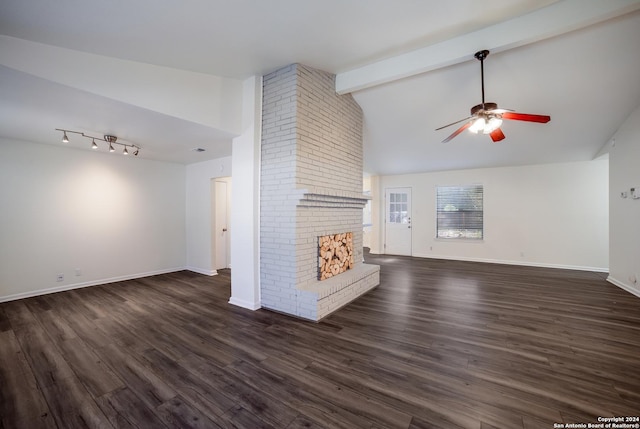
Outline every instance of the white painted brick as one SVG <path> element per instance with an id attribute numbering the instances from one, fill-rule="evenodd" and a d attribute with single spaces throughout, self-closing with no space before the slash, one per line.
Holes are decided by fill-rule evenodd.
<path id="1" fill-rule="evenodd" d="M 362 256 L 362 111 L 350 95 L 340 97 L 334 92 L 335 76 L 297 64 L 293 64 L 263 77 L 263 99 L 261 192 L 261 278 L 263 306 L 315 320 L 351 300 L 365 289 L 362 283 L 366 280 L 355 275 L 344 277 L 348 272 L 334 278 L 334 283 L 322 286 L 323 294 L 331 296 L 331 300 L 319 299 L 319 295 L 300 288 L 317 284 L 317 236 L 350 231 L 354 232 L 355 260 L 361 264 Z M 352 200 L 336 200 L 336 197 L 352 198 Z M 311 198 L 306 197 L 308 193 L 318 194 Z"/>

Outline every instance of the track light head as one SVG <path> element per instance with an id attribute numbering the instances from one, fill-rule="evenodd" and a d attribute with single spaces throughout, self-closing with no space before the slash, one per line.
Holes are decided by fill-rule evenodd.
<path id="1" fill-rule="evenodd" d="M 92 139 L 92 149 L 97 149 L 98 147 L 98 146 L 95 141 L 95 139 Z"/>
<path id="2" fill-rule="evenodd" d="M 125 145 L 123 152 L 124 155 L 128 155 L 129 153 L 126 146 Z"/>
<path id="3" fill-rule="evenodd" d="M 109 152 L 114 152 L 115 150 L 111 142 L 109 145 Z"/>
<path id="4" fill-rule="evenodd" d="M 139 152 L 139 150 L 137 147 L 135 151 L 133 154 L 134 156 L 138 156 Z"/>
<path id="5" fill-rule="evenodd" d="M 64 131 L 63 134 L 62 142 L 64 143 L 68 143 L 69 141 L 68 137 L 66 133 L 66 131 Z"/>

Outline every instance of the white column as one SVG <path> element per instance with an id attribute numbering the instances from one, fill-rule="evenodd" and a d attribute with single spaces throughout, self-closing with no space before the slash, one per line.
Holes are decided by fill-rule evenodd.
<path id="1" fill-rule="evenodd" d="M 384 195 L 381 191 L 381 183 L 380 176 L 371 176 L 370 178 L 371 198 L 372 196 L 371 205 L 372 229 L 371 233 L 370 252 L 372 254 L 384 254 L 383 244 L 384 242 L 382 235 L 384 232 Z"/>
<path id="2" fill-rule="evenodd" d="M 262 77 L 255 76 L 244 80 L 243 85 L 242 126 L 242 134 L 232 140 L 232 152 L 231 243 L 231 297 L 228 303 L 253 310 L 260 308 L 259 237 L 260 144 L 261 138 L 262 94 Z"/>

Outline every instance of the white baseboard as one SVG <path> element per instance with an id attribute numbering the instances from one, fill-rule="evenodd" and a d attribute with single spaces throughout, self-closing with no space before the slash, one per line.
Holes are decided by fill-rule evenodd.
<path id="1" fill-rule="evenodd" d="M 607 276 L 607 281 L 624 290 L 638 297 L 640 297 L 640 290 L 637 289 L 632 286 L 625 283 L 610 276 Z"/>
<path id="2" fill-rule="evenodd" d="M 214 276 L 218 274 L 217 270 L 212 270 L 200 269 L 202 268 L 187 266 L 189 267 L 185 267 L 185 269 L 193 272 L 209 276 Z"/>
<path id="3" fill-rule="evenodd" d="M 76 289 L 93 286 L 106 284 L 140 278 L 180 271 L 184 271 L 184 267 L 166 269 L 128 275 L 96 280 L 53 287 L 4 296 L 0 296 L 0 302 L 4 302 L 22 299 L 53 293 Z"/>
<path id="4" fill-rule="evenodd" d="M 0 296 L 0 303 L 60 292 L 87 287 L 101 285 L 151 276 L 187 270 L 210 276 L 218 275 L 216 270 L 205 270 L 194 267 L 181 267 L 141 273 L 96 280 L 86 282 L 63 285 L 55 287 L 42 289 L 4 296 Z M 251 302 L 232 297 L 228 300 L 230 304 L 251 310 L 256 310 L 261 308 L 260 302 Z"/>
<path id="5" fill-rule="evenodd" d="M 500 264 L 537 267 L 544 268 L 550 268 L 574 270 L 596 272 L 603 272 L 607 273 L 609 270 L 608 268 L 598 267 L 578 266 L 559 264 L 542 263 L 525 261 L 501 260 L 480 258 L 460 257 L 438 255 L 426 254 L 419 254 L 413 254 L 414 257 L 451 260 Z"/>
<path id="6" fill-rule="evenodd" d="M 233 305 L 234 305 L 251 310 L 256 310 L 261 308 L 261 304 L 259 302 L 255 302 L 255 303 L 233 297 L 231 297 L 228 302 Z"/>

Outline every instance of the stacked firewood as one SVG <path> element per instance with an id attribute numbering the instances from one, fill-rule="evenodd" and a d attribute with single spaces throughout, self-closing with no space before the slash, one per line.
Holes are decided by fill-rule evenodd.
<path id="1" fill-rule="evenodd" d="M 319 272 L 318 276 L 319 280 L 325 280 L 341 273 L 353 267 L 354 263 L 353 246 L 353 234 L 352 232 L 338 234 L 319 237 L 318 243 L 319 253 Z"/>

